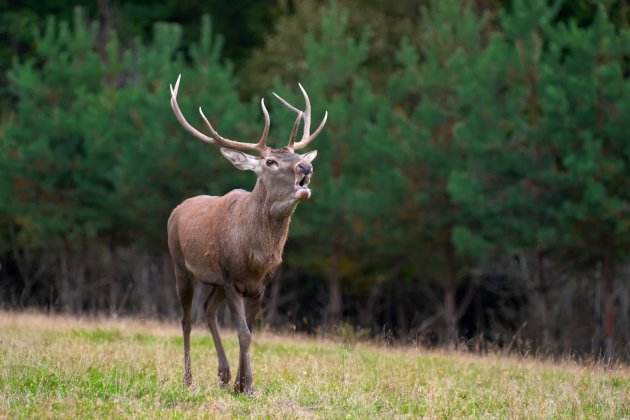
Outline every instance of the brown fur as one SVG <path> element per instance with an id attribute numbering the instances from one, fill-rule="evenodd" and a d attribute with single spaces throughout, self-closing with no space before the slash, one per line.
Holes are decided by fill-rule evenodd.
<path id="1" fill-rule="evenodd" d="M 239 343 L 239 366 L 234 387 L 240 392 L 252 393 L 252 377 L 249 353 L 252 323 L 260 307 L 266 282 L 270 273 L 280 265 L 292 215 L 299 201 L 310 198 L 311 193 L 308 187 L 313 169 L 311 163 L 317 155 L 316 150 L 300 156 L 294 152 L 306 147 L 322 130 L 326 122 L 327 111 L 315 132 L 310 134 L 311 110 L 309 97 L 302 85 L 298 84 L 305 101 L 305 111 L 299 110 L 274 93 L 285 106 L 297 114 L 287 146 L 281 149 L 271 149 L 266 144 L 270 126 L 270 118 L 263 99 L 260 104 L 266 124 L 257 143 L 247 143 L 223 138 L 213 127 L 199 107 L 199 111 L 211 136 L 205 135 L 188 123 L 176 102 L 181 78 L 181 74 L 171 90 L 171 107 L 178 121 L 193 136 L 206 143 L 222 146 L 221 152 L 237 169 L 254 171 L 259 178 L 252 192 L 234 190 L 222 197 L 200 196 L 183 201 L 172 213 L 168 221 L 168 243 L 174 266 L 177 290 L 183 311 L 182 324 L 184 343 L 184 383 L 189 386 L 192 382 L 190 354 L 191 306 L 196 282 L 209 284 L 211 289 L 206 299 L 205 307 L 208 325 L 214 341 L 218 359 L 218 375 L 222 385 L 230 381 L 229 365 L 222 344 L 215 314 L 225 299 L 232 311 L 237 324 Z M 295 142 L 300 122 L 305 124 L 300 141 Z M 242 152 L 254 151 L 262 155 L 258 158 Z"/>
<path id="2" fill-rule="evenodd" d="M 314 153 L 303 155 L 284 150 L 270 150 L 260 159 L 237 152 L 221 150 L 237 167 L 254 170 L 259 176 L 252 192 L 234 190 L 223 196 L 198 196 L 186 200 L 174 209 L 168 221 L 168 244 L 174 265 L 178 293 L 183 309 L 182 325 L 184 336 L 185 383 L 189 385 L 192 381 L 189 351 L 192 298 L 197 281 L 212 286 L 206 301 L 207 322 L 214 339 L 219 361 L 219 378 L 222 384 L 227 384 L 230 379 L 229 367 L 222 345 L 216 320 L 216 312 L 225 299 L 235 315 L 241 349 L 239 368 L 235 385 L 237 391 L 252 393 L 252 381 L 249 353 L 252 323 L 260 306 L 265 284 L 271 273 L 280 265 L 292 215 L 299 201 L 307 197 L 300 196 L 296 192 L 306 190 L 312 169 L 310 162 L 314 157 Z M 305 178 L 307 182 L 303 188 L 297 184 Z M 276 163 L 269 166 L 270 160 Z"/>

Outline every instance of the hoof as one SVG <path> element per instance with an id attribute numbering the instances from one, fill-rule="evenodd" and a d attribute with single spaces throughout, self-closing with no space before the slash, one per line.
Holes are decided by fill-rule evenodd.
<path id="1" fill-rule="evenodd" d="M 222 370 L 218 370 L 218 374 L 217 375 L 219 380 L 219 384 L 221 388 L 224 388 L 228 386 L 231 378 L 231 376 L 229 368 Z"/>
<path id="2" fill-rule="evenodd" d="M 237 382 L 234 387 L 234 391 L 237 393 L 246 394 L 244 395 L 252 396 L 256 395 L 256 392 L 252 385 L 244 385 L 244 386 Z"/>
<path id="3" fill-rule="evenodd" d="M 188 388 L 190 388 L 191 387 L 193 383 L 192 379 L 192 375 L 185 375 L 183 379 L 184 386 Z"/>

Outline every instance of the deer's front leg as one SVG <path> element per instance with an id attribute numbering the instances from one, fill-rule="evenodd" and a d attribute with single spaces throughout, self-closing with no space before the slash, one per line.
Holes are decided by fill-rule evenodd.
<path id="1" fill-rule="evenodd" d="M 247 299 L 245 304 L 246 310 L 246 316 L 247 324 L 251 333 L 253 334 L 256 317 L 259 312 L 262 305 L 263 300 L 264 296 L 264 287 L 258 296 L 252 297 Z"/>
<path id="2" fill-rule="evenodd" d="M 249 351 L 252 338 L 247 322 L 244 301 L 243 297 L 238 293 L 232 284 L 225 286 L 225 291 L 226 299 L 234 315 L 237 327 L 240 350 L 239 355 L 239 365 L 235 383 L 235 391 L 249 394 L 253 394 L 251 365 Z"/>

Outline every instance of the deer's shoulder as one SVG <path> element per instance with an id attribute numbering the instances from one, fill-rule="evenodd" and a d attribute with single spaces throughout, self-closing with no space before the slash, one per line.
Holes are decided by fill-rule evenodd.
<path id="1" fill-rule="evenodd" d="M 239 200 L 243 198 L 244 198 L 250 194 L 250 192 L 243 189 L 233 189 L 221 197 L 227 201 Z"/>

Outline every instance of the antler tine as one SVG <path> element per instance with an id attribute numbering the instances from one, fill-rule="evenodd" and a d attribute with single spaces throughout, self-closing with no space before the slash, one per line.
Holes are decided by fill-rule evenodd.
<path id="1" fill-rule="evenodd" d="M 202 108 L 199 106 L 199 111 L 201 116 L 212 135 L 216 143 L 224 147 L 236 150 L 245 151 L 257 151 L 262 153 L 266 147 L 264 143 L 265 139 L 266 139 L 265 130 L 268 130 L 267 126 L 263 131 L 263 134 L 260 139 L 257 143 L 249 143 L 232 140 L 221 136 L 213 127 L 203 112 Z"/>
<path id="2" fill-rule="evenodd" d="M 257 147 L 262 149 L 266 148 L 266 140 L 268 136 L 270 127 L 270 118 L 269 113 L 266 107 L 264 102 L 264 98 L 261 98 L 261 107 L 264 117 L 265 121 L 265 125 L 262 133 L 257 144 Z"/>
<path id="3" fill-rule="evenodd" d="M 179 87 L 181 77 L 181 73 L 177 80 L 174 88 L 170 85 L 171 95 L 171 106 L 177 119 L 184 128 L 199 139 L 207 143 L 213 144 L 217 144 L 221 146 L 236 150 L 245 151 L 257 151 L 262 154 L 266 148 L 265 142 L 268 134 L 270 123 L 269 114 L 264 106 L 264 102 L 262 103 L 263 113 L 265 117 L 265 127 L 261 136 L 257 143 L 249 143 L 232 140 L 222 137 L 212 126 L 199 106 L 199 111 L 203 120 L 211 133 L 212 137 L 207 136 L 196 129 L 185 119 L 178 104 L 176 99 Z"/>
<path id="4" fill-rule="evenodd" d="M 327 121 L 327 118 L 328 114 L 326 110 L 323 118 L 317 129 L 309 136 L 303 139 L 294 145 L 294 150 L 299 150 L 304 148 L 305 147 L 313 140 L 318 136 L 324 127 Z"/>
<path id="5" fill-rule="evenodd" d="M 305 102 L 305 109 L 303 112 L 296 108 L 273 91 L 273 95 L 285 106 L 292 111 L 298 113 L 298 118 L 294 124 L 295 130 L 299 124 L 300 117 L 304 118 L 304 128 L 302 137 L 300 141 L 294 144 L 293 130 L 289 142 L 288 147 L 294 150 L 298 150 L 304 148 L 313 140 L 317 137 L 323 128 L 327 120 L 327 110 L 325 113 L 323 120 L 313 134 L 310 133 L 311 115 L 311 107 L 310 100 L 306 91 L 300 83 L 297 83 L 303 95 Z"/>
<path id="6" fill-rule="evenodd" d="M 309 136 L 310 132 L 311 118 L 311 105 L 309 97 L 302 85 L 298 81 L 298 86 L 302 93 L 305 101 L 304 120 L 304 127 L 303 136 L 301 141 L 305 139 L 305 137 Z"/>
<path id="7" fill-rule="evenodd" d="M 291 149 L 293 149 L 296 137 L 300 122 L 303 117 L 303 112 L 298 110 L 297 115 L 290 134 L 289 141 L 287 147 Z"/>
<path id="8" fill-rule="evenodd" d="M 216 144 L 213 138 L 207 136 L 196 129 L 186 120 L 181 111 L 177 102 L 177 97 L 181 75 L 181 73 L 177 78 L 174 89 L 171 84 L 169 84 L 171 95 L 171 99 L 170 101 L 171 107 L 177 119 L 184 128 L 190 133 L 194 136 L 203 141 L 210 144 Z"/>
<path id="9" fill-rule="evenodd" d="M 296 108 L 281 97 L 276 93 L 274 92 L 271 93 L 284 105 L 289 109 L 294 112 L 298 113 L 301 112 L 300 110 Z"/>

